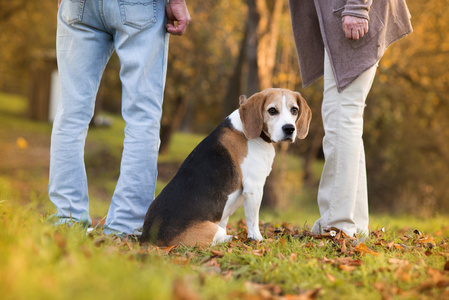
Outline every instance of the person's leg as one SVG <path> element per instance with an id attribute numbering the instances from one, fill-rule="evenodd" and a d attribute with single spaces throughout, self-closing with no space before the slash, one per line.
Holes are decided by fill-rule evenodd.
<path id="1" fill-rule="evenodd" d="M 324 92 L 322 107 L 322 115 L 325 134 L 323 141 L 323 149 L 325 157 L 325 162 L 318 193 L 318 201 L 321 217 L 314 224 L 312 231 L 319 234 L 325 228 L 335 227 L 344 231 L 347 235 L 351 236 L 358 232 L 368 233 L 368 205 L 366 181 L 366 171 L 362 136 L 363 132 L 363 116 L 365 101 L 372 84 L 377 67 L 374 66 L 359 77 L 353 83 L 340 93 L 338 92 L 327 53 L 325 57 Z"/>
<path id="2" fill-rule="evenodd" d="M 85 140 L 89 124 L 93 115 L 95 99 L 102 74 L 109 58 L 113 51 L 112 36 L 103 29 L 97 5 L 99 1 L 62 1 L 58 15 L 57 42 L 57 53 L 58 67 L 61 85 L 61 93 L 56 114 L 53 125 L 51 144 L 49 184 L 49 197 L 56 207 L 59 222 L 80 222 L 90 226 L 91 222 L 89 215 L 87 179 L 84 163 L 84 150 Z"/>
<path id="3" fill-rule="evenodd" d="M 165 82 L 168 46 L 168 35 L 165 29 L 165 0 L 136 1 L 133 5 L 129 0 L 121 2 L 113 1 L 104 9 L 106 17 L 110 14 L 110 26 L 114 28 L 114 36 L 115 48 L 121 63 L 120 77 L 122 82 L 122 115 L 125 121 L 125 135 L 120 174 L 105 224 L 105 234 L 116 233 L 132 234 L 137 229 L 142 227 L 147 210 L 153 200 L 157 173 L 157 159 L 159 147 L 159 135 L 163 95 Z"/>

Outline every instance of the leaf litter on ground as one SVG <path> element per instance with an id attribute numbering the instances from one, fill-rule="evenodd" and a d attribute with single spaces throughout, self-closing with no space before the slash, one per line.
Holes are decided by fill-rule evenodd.
<path id="1" fill-rule="evenodd" d="M 235 280 L 243 280 L 244 289 L 234 293 L 230 296 L 243 299 L 315 299 L 326 292 L 326 287 L 318 285 L 304 290 L 298 286 L 285 287 L 283 282 L 271 282 L 263 278 L 268 277 L 253 269 L 249 276 L 244 273 L 249 269 L 248 264 L 270 260 L 271 265 L 266 273 L 271 273 L 280 268 L 282 264 L 295 264 L 299 269 L 305 261 L 315 261 L 327 282 L 326 286 L 331 286 L 354 273 L 367 265 L 366 258 L 370 261 L 377 260 L 383 266 L 371 272 L 386 275 L 384 280 L 368 283 L 385 299 L 389 299 L 393 296 L 404 297 L 412 297 L 425 294 L 432 295 L 449 295 L 449 249 L 447 239 L 440 237 L 439 244 L 434 237 L 416 230 L 400 232 L 401 236 L 388 234 L 384 228 L 373 231 L 368 238 L 348 237 L 344 232 L 336 228 L 331 228 L 322 234 L 316 234 L 306 229 L 301 229 L 287 223 L 280 224 L 261 223 L 261 230 L 266 240 L 261 241 L 247 240 L 246 221 L 241 220 L 234 224 L 228 224 L 228 233 L 234 236 L 233 240 L 221 245 L 211 247 L 199 246 L 195 247 L 173 246 L 162 248 L 149 245 L 140 245 L 134 240 L 127 238 L 115 242 L 115 247 L 121 248 L 121 253 L 128 253 L 132 256 L 142 257 L 152 255 L 168 257 L 170 262 L 176 265 L 190 268 L 202 276 L 217 276 L 226 281 Z M 190 289 L 184 281 L 178 280 L 173 283 L 173 294 L 176 299 L 201 299 L 198 293 Z M 445 266 L 440 270 L 427 266 L 422 257 L 438 256 L 446 258 Z M 94 244 L 99 247 L 106 242 L 106 237 L 100 235 L 94 239 Z M 55 236 L 55 241 L 63 246 L 61 239 Z M 297 247 L 289 247 L 294 243 Z"/>

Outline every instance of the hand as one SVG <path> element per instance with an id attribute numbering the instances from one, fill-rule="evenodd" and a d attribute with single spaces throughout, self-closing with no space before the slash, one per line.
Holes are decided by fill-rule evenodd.
<path id="1" fill-rule="evenodd" d="M 350 40 L 357 40 L 363 37 L 368 31 L 368 21 L 367 19 L 351 16 L 345 16 L 342 18 L 342 22 L 343 30 L 345 33 L 346 38 Z"/>
<path id="2" fill-rule="evenodd" d="M 61 0 L 58 0 L 58 9 L 60 5 L 61 4 Z"/>
<path id="3" fill-rule="evenodd" d="M 179 36 L 184 34 L 191 20 L 191 18 L 186 5 L 185 0 L 170 0 L 166 7 L 167 19 L 166 30 L 171 34 L 175 35 L 179 35 Z M 175 22 L 177 22 L 177 26 L 175 26 Z"/>

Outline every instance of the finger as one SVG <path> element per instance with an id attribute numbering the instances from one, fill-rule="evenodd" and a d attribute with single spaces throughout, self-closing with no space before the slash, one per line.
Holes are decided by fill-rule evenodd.
<path id="1" fill-rule="evenodd" d="M 357 29 L 353 29 L 352 32 L 352 39 L 354 40 L 358 40 L 359 38 L 359 31 Z"/>
<path id="2" fill-rule="evenodd" d="M 175 27 L 175 26 L 171 24 L 167 24 L 166 27 L 167 32 L 173 35 L 178 35 L 178 36 L 182 35 L 181 31 L 179 27 Z"/>
<path id="3" fill-rule="evenodd" d="M 175 35 L 181 36 L 182 35 L 185 33 L 189 23 L 186 21 L 178 21 L 177 25 L 176 27 L 173 21 L 167 21 L 166 28 L 166 29 L 170 34 Z"/>
<path id="4" fill-rule="evenodd" d="M 345 34 L 345 36 L 348 40 L 349 39 L 352 37 L 351 30 L 352 29 L 348 28 L 349 27 L 345 25 L 347 24 L 343 24 L 343 30 Z"/>
<path id="5" fill-rule="evenodd" d="M 359 38 L 362 38 L 364 35 L 365 34 L 364 29 L 359 29 L 358 32 Z"/>

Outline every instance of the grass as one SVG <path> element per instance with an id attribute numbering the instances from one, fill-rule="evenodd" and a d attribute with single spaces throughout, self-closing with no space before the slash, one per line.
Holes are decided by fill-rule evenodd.
<path id="1" fill-rule="evenodd" d="M 33 122 L 23 117 L 26 107 L 24 99 L 0 93 L 0 153 L 3 159 L 0 168 L 0 292 L 2 299 L 124 299 L 404 299 L 441 299 L 449 297 L 449 231 L 448 216 L 436 216 L 425 219 L 413 216 L 372 215 L 370 225 L 375 234 L 363 244 L 356 247 L 353 240 L 343 236 L 312 236 L 307 230 L 318 216 L 315 191 L 297 187 L 289 189 L 288 197 L 293 200 L 283 211 L 263 211 L 261 228 L 266 240 L 259 243 L 246 240 L 242 209 L 231 218 L 228 230 L 239 238 L 230 243 L 209 247 L 179 247 L 162 249 L 104 235 L 98 226 L 90 235 L 80 226 L 54 226 L 46 220 L 54 211 L 46 196 L 48 164 L 48 145 L 51 128 L 49 124 Z M 108 198 L 113 190 L 120 156 L 123 125 L 119 118 L 109 115 L 113 122 L 111 128 L 98 128 L 90 131 L 86 147 L 86 161 L 89 177 L 92 217 L 103 218 L 108 208 Z M 180 162 L 203 137 L 196 135 L 177 134 L 173 139 L 176 147 L 172 147 L 167 155 L 160 158 L 160 164 Z M 300 163 L 293 157 L 287 156 L 286 177 L 294 179 L 300 177 Z M 22 136 L 29 144 L 22 149 L 16 141 Z M 159 190 L 165 182 L 158 182 Z"/>

